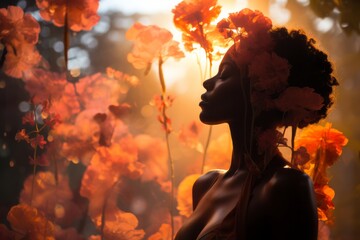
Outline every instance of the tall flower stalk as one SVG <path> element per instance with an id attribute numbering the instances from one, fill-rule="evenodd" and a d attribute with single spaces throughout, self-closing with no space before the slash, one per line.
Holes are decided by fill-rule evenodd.
<path id="1" fill-rule="evenodd" d="M 15 139 L 18 141 L 26 141 L 34 149 L 33 156 L 30 160 L 33 165 L 33 175 L 31 193 L 30 201 L 30 205 L 32 204 L 36 175 L 37 165 L 47 165 L 48 163 L 43 162 L 39 163 L 38 158 L 38 148 L 43 149 L 47 142 L 42 134 L 47 127 L 53 128 L 56 123 L 60 122 L 58 115 L 52 114 L 49 113 L 50 104 L 49 101 L 45 101 L 40 104 L 31 103 L 32 107 L 30 111 L 26 113 L 22 120 L 23 125 L 31 125 L 34 129 L 27 133 L 25 129 L 22 129 L 16 134 Z"/>
<path id="2" fill-rule="evenodd" d="M 192 0 L 188 1 L 182 1 L 171 11 L 175 14 L 173 20 L 175 25 L 182 33 L 182 37 L 185 49 L 190 52 L 200 48 L 204 50 L 206 58 L 204 74 L 198 57 L 197 59 L 200 70 L 200 77 L 203 83 L 207 77 L 212 77 L 212 71 L 213 61 L 220 58 L 223 54 L 215 47 L 224 48 L 228 45 L 216 28 L 216 26 L 211 24 L 219 15 L 221 11 L 221 6 L 217 5 L 217 0 Z M 203 173 L 206 162 L 206 157 L 212 133 L 212 126 L 210 126 L 205 143 L 201 167 L 201 173 Z"/>
<path id="3" fill-rule="evenodd" d="M 184 53 L 179 48 L 179 43 L 171 39 L 173 38 L 172 34 L 167 30 L 154 25 L 146 26 L 136 22 L 128 31 L 126 35 L 128 39 L 134 41 L 133 51 L 128 56 L 128 61 L 133 64 L 134 67 L 138 69 L 145 69 L 145 74 L 147 74 L 151 68 L 152 63 L 157 60 L 158 64 L 158 73 L 161 89 L 161 97 L 155 96 L 154 102 L 158 110 L 159 114 L 158 119 L 162 126 L 165 132 L 165 139 L 167 148 L 171 186 L 170 215 L 171 213 L 171 237 L 173 240 L 174 234 L 174 215 L 173 211 L 174 207 L 174 189 L 175 183 L 174 164 L 171 153 L 169 138 L 171 131 L 171 121 L 167 114 L 167 109 L 172 105 L 173 98 L 167 94 L 165 80 L 163 70 L 163 65 L 167 58 L 172 57 L 176 59 L 184 58 Z"/>

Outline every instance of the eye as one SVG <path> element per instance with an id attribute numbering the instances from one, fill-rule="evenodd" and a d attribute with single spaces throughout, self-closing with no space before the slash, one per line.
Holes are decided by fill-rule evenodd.
<path id="1" fill-rule="evenodd" d="M 232 74 L 232 69 L 229 67 L 225 67 L 220 71 L 219 78 L 220 78 L 224 80 L 225 79 L 231 76 Z"/>

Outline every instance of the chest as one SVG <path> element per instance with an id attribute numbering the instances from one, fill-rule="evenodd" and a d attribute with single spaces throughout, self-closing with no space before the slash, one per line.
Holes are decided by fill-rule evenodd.
<path id="1" fill-rule="evenodd" d="M 221 227 L 222 230 L 227 231 L 231 231 L 235 225 L 236 206 L 240 203 L 239 202 L 246 176 L 243 174 L 239 174 L 234 177 L 226 179 L 221 177 L 203 196 L 193 214 L 183 226 L 181 230 L 178 234 L 179 236 L 184 235 L 181 237 L 175 239 L 179 240 L 181 239 L 194 240 L 206 234 L 214 229 Z M 259 185 L 252 191 L 251 202 L 248 209 L 248 214 L 252 214 L 251 221 L 260 222 L 264 217 L 264 208 L 262 198 L 263 186 Z"/>

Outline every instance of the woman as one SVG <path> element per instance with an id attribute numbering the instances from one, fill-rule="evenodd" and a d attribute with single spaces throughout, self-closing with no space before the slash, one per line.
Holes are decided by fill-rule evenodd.
<path id="1" fill-rule="evenodd" d="M 233 151 L 230 168 L 226 171 L 220 170 L 213 170 L 200 177 L 193 186 L 193 214 L 177 233 L 175 240 L 253 239 L 300 240 L 317 239 L 317 209 L 311 180 L 307 175 L 298 170 L 291 168 L 292 164 L 285 160 L 277 148 L 279 144 L 287 144 L 282 134 L 275 129 L 279 127 L 291 127 L 294 136 L 297 128 L 302 128 L 325 117 L 328 109 L 332 105 L 331 93 L 337 82 L 332 75 L 332 67 L 325 54 L 314 47 L 315 42 L 300 31 L 289 31 L 285 28 L 273 28 L 270 20 L 257 11 L 245 9 L 237 13 L 230 14 L 228 18 L 219 22 L 218 29 L 226 37 L 231 37 L 235 42 L 225 55 L 215 76 L 204 82 L 205 93 L 201 97 L 200 106 L 202 110 L 200 116 L 201 121 L 207 124 L 228 123 L 233 143 Z"/>

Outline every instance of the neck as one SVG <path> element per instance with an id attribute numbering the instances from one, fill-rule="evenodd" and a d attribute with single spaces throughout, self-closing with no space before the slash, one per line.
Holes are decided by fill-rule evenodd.
<path id="1" fill-rule="evenodd" d="M 233 122 L 229 123 L 230 134 L 231 132 L 232 143 L 233 147 L 232 156 L 230 167 L 228 171 L 230 173 L 234 173 L 239 170 L 246 170 L 246 165 L 244 159 L 244 155 L 250 151 L 249 136 L 244 129 L 241 124 Z"/>
<path id="2" fill-rule="evenodd" d="M 238 122 L 230 122 L 229 125 L 232 140 L 233 148 L 232 157 L 230 167 L 227 174 L 233 174 L 238 171 L 248 171 L 248 167 L 245 161 L 245 156 L 248 155 L 253 160 L 258 162 L 267 159 L 269 160 L 273 158 L 274 155 L 278 154 L 278 150 L 275 145 L 272 151 L 267 152 L 267 154 L 259 154 L 257 150 L 257 146 L 258 146 L 257 142 L 258 138 L 254 132 L 249 131 L 250 128 L 246 129 L 243 124 L 239 124 Z"/>

